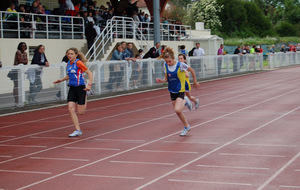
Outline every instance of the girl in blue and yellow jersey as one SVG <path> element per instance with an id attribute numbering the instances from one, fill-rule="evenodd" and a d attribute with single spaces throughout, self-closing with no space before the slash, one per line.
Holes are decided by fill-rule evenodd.
<path id="1" fill-rule="evenodd" d="M 67 101 L 68 101 L 68 107 L 72 121 L 73 121 L 76 130 L 71 134 L 69 134 L 69 137 L 81 136 L 82 132 L 79 125 L 79 121 L 76 112 L 76 102 L 77 104 L 77 108 L 78 114 L 84 114 L 86 109 L 87 102 L 86 99 L 87 95 L 87 91 L 91 90 L 93 79 L 93 75 L 91 71 L 85 66 L 86 60 L 83 54 L 76 49 L 78 48 L 71 48 L 67 50 L 67 55 L 69 60 L 68 62 L 67 71 L 68 75 L 65 77 L 54 82 L 55 83 L 59 83 L 66 80 L 69 80 L 69 89 Z M 88 73 L 89 81 L 87 87 L 84 80 L 84 73 Z"/>
<path id="2" fill-rule="evenodd" d="M 188 98 L 195 103 L 195 109 L 198 109 L 199 107 L 199 101 L 198 97 L 197 99 L 193 96 L 191 94 L 191 85 L 189 79 L 189 73 L 187 70 L 185 73 L 186 78 L 185 85 L 185 93 Z M 181 62 L 186 63 L 186 56 L 183 54 L 179 54 L 178 57 L 178 61 Z"/>
<path id="3" fill-rule="evenodd" d="M 189 71 L 192 75 L 195 82 L 194 83 L 194 87 L 198 89 L 199 85 L 197 82 L 195 73 L 193 69 L 184 63 L 180 62 L 176 62 L 173 50 L 169 47 L 166 47 L 162 54 L 159 58 L 163 58 L 165 61 L 165 75 L 164 79 L 156 78 L 156 83 L 161 83 L 168 82 L 168 89 L 170 93 L 172 103 L 175 111 L 179 118 L 182 122 L 184 126 L 184 128 L 180 135 L 181 136 L 186 136 L 187 132 L 191 129 L 183 113 L 183 109 L 184 105 L 187 105 L 191 110 L 192 105 L 190 101 L 187 97 L 184 96 L 185 92 L 185 71 Z"/>

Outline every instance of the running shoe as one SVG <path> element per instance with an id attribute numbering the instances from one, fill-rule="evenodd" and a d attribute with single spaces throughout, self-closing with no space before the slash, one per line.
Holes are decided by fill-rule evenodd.
<path id="1" fill-rule="evenodd" d="M 82 131 L 75 130 L 72 134 L 69 134 L 69 137 L 73 137 L 80 136 L 82 135 Z"/>
<path id="2" fill-rule="evenodd" d="M 195 103 L 195 109 L 198 109 L 199 107 L 199 99 L 196 99 L 197 103 Z"/>
<path id="3" fill-rule="evenodd" d="M 192 111 L 193 106 L 191 102 L 187 96 L 185 96 L 184 99 L 186 100 L 186 104 L 185 104 L 191 112 L 191 109 Z"/>
<path id="4" fill-rule="evenodd" d="M 186 136 L 189 131 L 191 130 L 189 125 L 188 127 L 184 127 L 183 131 L 180 133 L 180 136 Z"/>

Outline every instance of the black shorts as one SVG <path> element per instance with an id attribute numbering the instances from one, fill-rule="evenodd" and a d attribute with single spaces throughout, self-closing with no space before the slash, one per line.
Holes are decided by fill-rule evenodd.
<path id="1" fill-rule="evenodd" d="M 84 89 L 87 88 L 83 85 L 81 86 L 70 86 L 69 89 L 68 95 L 67 102 L 74 102 L 78 104 L 79 105 L 85 105 L 86 97 L 86 91 L 82 89 Z"/>
<path id="2" fill-rule="evenodd" d="M 171 100 L 174 101 L 178 98 L 184 99 L 185 92 L 174 93 L 170 92 Z"/>

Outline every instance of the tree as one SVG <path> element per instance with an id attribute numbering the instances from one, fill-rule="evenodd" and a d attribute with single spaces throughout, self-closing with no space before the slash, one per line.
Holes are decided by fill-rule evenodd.
<path id="1" fill-rule="evenodd" d="M 218 15 L 219 12 L 221 12 L 223 6 L 219 6 L 216 1 L 217 0 L 202 0 L 193 3 L 186 16 L 187 23 L 193 27 L 194 27 L 196 22 L 204 22 L 205 28 L 211 29 L 212 31 L 216 31 L 222 25 Z"/>

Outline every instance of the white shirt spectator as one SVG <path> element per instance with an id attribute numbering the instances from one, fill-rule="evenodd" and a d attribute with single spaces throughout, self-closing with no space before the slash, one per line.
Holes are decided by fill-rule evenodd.
<path id="1" fill-rule="evenodd" d="M 198 56 L 196 57 L 203 56 L 205 55 L 205 53 L 203 49 L 199 47 L 199 49 L 195 49 L 193 53 L 193 56 Z"/>
<path id="2" fill-rule="evenodd" d="M 70 10 L 75 10 L 74 4 L 73 4 L 71 0 L 66 0 L 66 6 L 67 8 L 65 9 Z"/>

